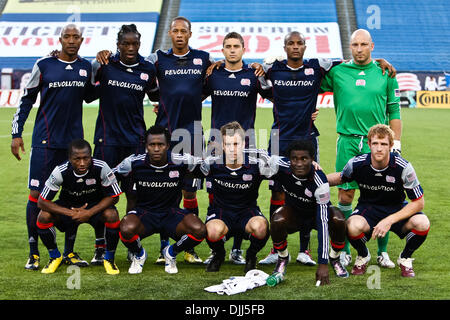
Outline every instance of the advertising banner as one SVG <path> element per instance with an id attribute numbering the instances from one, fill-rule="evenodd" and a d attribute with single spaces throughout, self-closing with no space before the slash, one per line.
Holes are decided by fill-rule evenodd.
<path id="1" fill-rule="evenodd" d="M 337 23 L 267 23 L 215 22 L 194 22 L 192 25 L 192 36 L 190 40 L 191 47 L 210 52 L 211 56 L 216 59 L 220 59 L 224 57 L 221 51 L 222 47 L 223 39 L 227 33 L 234 31 L 239 33 L 243 36 L 245 43 L 246 51 L 244 55 L 244 59 L 261 60 L 267 57 L 276 56 L 286 56 L 283 48 L 285 35 L 291 31 L 299 31 L 305 36 L 307 48 L 305 52 L 305 58 L 343 58 L 340 38 L 339 27 Z"/>
<path id="2" fill-rule="evenodd" d="M 418 91 L 422 90 L 429 91 L 440 91 L 447 90 L 447 87 L 449 87 L 450 83 L 447 83 L 446 76 L 445 72 L 398 72 L 396 78 L 399 84 L 400 91 Z"/>
<path id="3" fill-rule="evenodd" d="M 416 100 L 418 108 L 431 108 L 450 109 L 450 91 L 418 91 Z"/>

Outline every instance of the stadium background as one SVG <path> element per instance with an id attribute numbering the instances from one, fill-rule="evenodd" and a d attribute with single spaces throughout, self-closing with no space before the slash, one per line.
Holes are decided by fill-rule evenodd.
<path id="1" fill-rule="evenodd" d="M 95 284 L 103 270 L 83 270 L 82 290 L 67 291 L 66 282 L 68 275 L 63 271 L 51 280 L 43 280 L 41 275 L 31 275 L 23 270 L 27 249 L 25 219 L 26 184 L 28 155 L 19 163 L 9 153 L 10 124 L 34 62 L 40 57 L 59 47 L 58 38 L 61 26 L 73 21 L 82 27 L 85 39 L 79 54 L 90 59 L 101 49 L 115 50 L 116 36 L 121 24 L 135 23 L 142 35 L 140 54 L 146 56 L 157 49 L 168 49 L 171 45 L 167 32 L 172 18 L 182 14 L 192 21 L 191 47 L 208 51 L 216 60 L 221 58 L 222 39 L 227 32 L 236 31 L 243 35 L 247 50 L 243 60 L 262 62 L 264 57 L 283 56 L 283 36 L 291 30 L 301 31 L 308 39 L 305 57 L 351 58 L 348 46 L 350 34 L 358 28 L 369 29 L 376 45 L 372 56 L 385 58 L 396 67 L 401 96 L 404 131 L 402 142 L 405 157 L 414 164 L 424 186 L 427 199 L 426 211 L 431 217 L 433 231 L 424 247 L 417 254 L 418 277 L 414 283 L 400 281 L 398 270 L 383 270 L 382 291 L 367 290 L 366 279 L 345 282 L 332 278 L 332 286 L 317 293 L 299 293 L 295 288 L 302 287 L 312 288 L 314 269 L 297 266 L 288 269 L 291 286 L 287 283 L 276 290 L 257 289 L 233 298 L 242 299 L 387 299 L 408 299 L 403 290 L 417 290 L 414 299 L 450 299 L 449 270 L 441 260 L 450 261 L 439 249 L 449 238 L 449 202 L 446 198 L 450 184 L 441 177 L 448 172 L 449 151 L 439 146 L 446 145 L 449 137 L 450 103 L 449 93 L 450 87 L 450 6 L 446 0 L 419 1 L 379 0 L 247 0 L 244 5 L 240 0 L 106 0 L 102 1 L 74 0 L 0 0 L 0 53 L 1 85 L 0 96 L 2 168 L 0 213 L 1 221 L 0 263 L 1 281 L 12 290 L 0 290 L 0 299 L 169 299 L 217 299 L 211 294 L 206 294 L 200 289 L 240 272 L 240 266 L 225 265 L 222 273 L 204 276 L 203 267 L 185 265 L 180 260 L 180 282 L 186 289 L 195 285 L 195 295 L 172 288 L 170 279 L 152 262 L 158 246 L 156 236 L 143 243 L 152 252 L 144 270 L 151 279 L 156 274 L 160 283 L 140 277 L 138 283 L 154 287 L 135 297 L 126 294 L 134 288 L 126 274 L 128 265 L 125 260 L 118 263 L 122 272 L 118 279 L 101 281 L 103 287 L 112 286 L 114 292 L 95 295 Z M 326 93 L 318 98 L 318 107 L 322 108 L 317 124 L 321 132 L 320 143 L 322 165 L 327 172 L 334 170 L 335 134 L 332 94 Z M 272 119 L 270 102 L 259 99 L 256 128 L 269 129 Z M 93 232 L 84 226 L 80 230 L 77 246 L 86 260 L 92 254 Z M 94 103 L 85 107 L 84 118 L 86 137 L 91 142 L 98 105 Z M 28 118 L 24 131 L 25 144 L 29 149 L 35 109 Z M 395 258 L 403 244 L 393 234 L 390 245 L 391 259 Z M 259 205 L 267 213 L 269 194 L 263 183 Z M 209 127 L 210 101 L 206 100 L 203 115 L 205 129 Z M 199 193 L 199 204 L 202 216 L 206 207 L 206 195 Z M 146 124 L 152 124 L 155 118 L 150 108 L 145 109 Z M 298 249 L 298 235 L 291 238 L 293 257 Z M 206 244 L 201 244 L 200 254 L 204 259 L 209 254 Z M 428 271 L 430 261 L 434 263 L 432 269 L 443 276 L 439 279 Z M 311 247 L 313 256 L 317 255 L 313 231 Z M 56 293 L 45 291 L 47 285 L 56 286 Z M 44 245 L 40 245 L 42 261 L 46 261 Z M 119 204 L 122 217 L 125 200 Z M 268 251 L 268 247 L 261 252 L 259 258 Z M 262 270 L 270 273 L 271 267 Z M 125 250 L 120 243 L 120 253 Z M 350 295 L 349 288 L 356 293 Z"/>

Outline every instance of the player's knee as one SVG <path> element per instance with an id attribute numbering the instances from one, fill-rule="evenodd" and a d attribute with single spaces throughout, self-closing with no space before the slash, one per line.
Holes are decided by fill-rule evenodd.
<path id="1" fill-rule="evenodd" d="M 278 201 L 286 200 L 284 198 L 284 194 L 283 192 L 273 191 L 272 190 L 271 199 L 271 200 Z"/>
<path id="2" fill-rule="evenodd" d="M 252 233 L 256 238 L 261 239 L 265 238 L 268 232 L 268 224 L 266 220 L 264 219 L 256 219 L 255 217 L 255 220 L 251 222 L 250 229 L 250 233 Z"/>
<path id="3" fill-rule="evenodd" d="M 134 236 L 137 233 L 138 225 L 136 221 L 136 217 L 132 215 L 128 215 L 123 218 L 120 223 L 120 234 L 126 238 L 130 238 Z"/>
<path id="4" fill-rule="evenodd" d="M 193 218 L 191 219 L 189 224 L 188 233 L 192 234 L 194 236 L 198 239 L 202 239 L 206 237 L 207 235 L 207 230 L 205 224 L 196 216 L 192 214 Z"/>
<path id="5" fill-rule="evenodd" d="M 226 228 L 225 224 L 221 223 L 218 223 L 214 221 L 211 221 L 206 224 L 206 230 L 208 239 L 212 241 L 217 241 L 226 234 Z"/>
<path id="6" fill-rule="evenodd" d="M 103 215 L 105 222 L 115 222 L 119 220 L 119 216 L 117 210 L 113 209 L 106 209 L 103 213 Z"/>
<path id="7" fill-rule="evenodd" d="M 430 222 L 427 216 L 423 214 L 419 214 L 412 217 L 411 216 L 411 221 L 415 230 L 421 231 L 425 231 L 429 229 L 430 227 Z"/>
<path id="8" fill-rule="evenodd" d="M 46 224 L 53 222 L 53 218 L 52 216 L 49 212 L 43 211 L 41 210 L 38 216 L 37 220 L 39 223 Z"/>
<path id="9" fill-rule="evenodd" d="M 352 236 L 356 236 L 364 232 L 364 224 L 361 217 L 357 216 L 353 216 L 348 219 L 346 223 L 347 233 Z"/>
<path id="10" fill-rule="evenodd" d="M 30 196 L 35 199 L 38 199 L 40 194 L 41 193 L 37 190 L 30 190 Z"/>

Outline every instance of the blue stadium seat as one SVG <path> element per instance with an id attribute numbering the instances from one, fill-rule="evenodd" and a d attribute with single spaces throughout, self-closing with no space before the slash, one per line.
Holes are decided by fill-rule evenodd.
<path id="1" fill-rule="evenodd" d="M 399 71 L 450 71 L 450 6 L 448 0 L 434 0 L 430 1 L 418 0 L 401 1 L 383 0 L 359 0 L 354 2 L 358 28 L 366 29 L 371 32 L 375 46 L 373 56 L 388 59 Z M 373 23 L 374 14 L 379 14 L 379 25 Z M 373 7 L 375 1 L 377 6 Z"/>
<path id="2" fill-rule="evenodd" d="M 319 0 L 313 1 L 309 0 L 249 0 L 245 1 L 239 0 L 230 0 L 226 1 L 220 0 L 181 0 L 179 14 L 187 17 L 193 22 L 295 22 L 337 22 L 336 6 L 334 0 Z"/>

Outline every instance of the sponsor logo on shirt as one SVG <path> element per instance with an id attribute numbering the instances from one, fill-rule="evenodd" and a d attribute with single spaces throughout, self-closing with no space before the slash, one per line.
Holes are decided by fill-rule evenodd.
<path id="1" fill-rule="evenodd" d="M 86 185 L 93 185 L 97 182 L 96 181 L 95 179 L 86 179 Z"/>
<path id="2" fill-rule="evenodd" d="M 366 85 L 366 81 L 363 79 L 357 79 L 356 82 L 356 86 L 364 86 Z"/>
<path id="3" fill-rule="evenodd" d="M 309 87 L 314 85 L 314 80 L 274 80 L 274 85 L 279 86 L 293 87 L 302 86 L 307 86 Z"/>
<path id="4" fill-rule="evenodd" d="M 196 75 L 200 75 L 202 74 L 202 70 L 200 69 L 168 69 L 170 70 L 165 70 L 164 76 L 179 75 L 192 75 L 190 74 Z"/>
<path id="5" fill-rule="evenodd" d="M 250 79 L 246 78 L 242 78 L 240 83 L 242 84 L 240 85 L 246 86 L 250 86 L 251 82 L 250 83 Z"/>
<path id="6" fill-rule="evenodd" d="M 314 75 L 314 69 L 312 68 L 306 68 L 304 71 L 305 75 Z"/>

